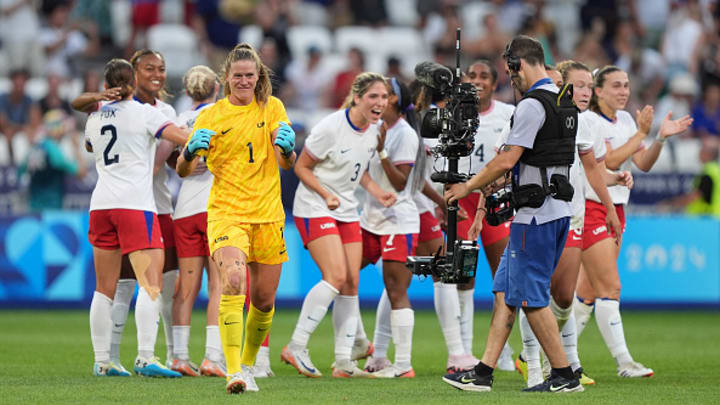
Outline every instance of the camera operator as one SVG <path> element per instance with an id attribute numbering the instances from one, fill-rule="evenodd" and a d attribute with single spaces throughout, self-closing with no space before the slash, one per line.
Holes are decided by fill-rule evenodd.
<path id="1" fill-rule="evenodd" d="M 494 279 L 493 290 L 495 294 L 494 310 L 485 351 L 480 362 L 471 371 L 446 375 L 442 380 L 459 389 L 474 391 L 491 391 L 494 368 L 514 323 L 517 307 L 522 307 L 552 367 L 551 375 L 546 381 L 526 391 L 580 392 L 584 389 L 572 371 L 563 350 L 556 322 L 548 306 L 550 280 L 562 252 L 568 232 L 572 191 L 568 178 L 570 165 L 574 158 L 577 112 L 568 95 L 560 92 L 548 77 L 544 65 L 544 54 L 540 41 L 521 35 L 513 39 L 507 46 L 503 56 L 514 86 L 524 94 L 513 115 L 510 134 L 504 150 L 492 160 L 476 175 L 467 182 L 448 186 L 445 197 L 449 203 L 466 196 L 473 190 L 483 188 L 509 171 L 513 171 L 513 199 L 517 212 L 510 229 L 510 242 L 503 255 Z"/>

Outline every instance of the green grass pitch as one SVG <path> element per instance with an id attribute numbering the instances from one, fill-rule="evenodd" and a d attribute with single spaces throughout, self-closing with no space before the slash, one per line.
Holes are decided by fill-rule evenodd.
<path id="1" fill-rule="evenodd" d="M 326 376 L 319 379 L 309 379 L 298 375 L 294 369 L 280 362 L 280 350 L 288 341 L 297 318 L 298 311 L 279 310 L 276 314 L 271 335 L 271 358 L 276 377 L 257 380 L 261 392 L 234 396 L 224 394 L 224 380 L 208 377 L 167 380 L 134 377 L 126 378 L 98 378 L 91 375 L 93 359 L 87 311 L 0 311 L 0 404 L 215 404 L 245 402 L 259 404 L 358 404 L 493 403 L 526 404 L 547 403 L 611 404 L 720 404 L 720 344 L 720 315 L 716 312 L 625 312 L 623 316 L 627 341 L 635 359 L 654 369 L 657 375 L 648 379 L 621 379 L 616 376 L 615 365 L 603 343 L 593 321 L 580 339 L 580 353 L 584 368 L 598 382 L 583 393 L 570 395 L 521 393 L 524 384 L 520 375 L 514 372 L 496 372 L 492 393 L 473 393 L 459 391 L 442 382 L 447 353 L 435 314 L 431 311 L 417 311 L 414 335 L 413 362 L 417 377 L 411 380 L 340 380 L 329 377 L 333 354 L 332 326 L 329 314 L 312 337 L 309 348 L 314 362 Z M 190 351 L 193 360 L 199 363 L 204 353 L 204 312 L 193 314 Z M 132 316 L 128 320 L 121 352 L 122 362 L 130 370 L 136 351 L 135 326 Z M 485 342 L 489 320 L 489 312 L 476 312 L 474 352 L 479 357 Z M 369 336 L 374 328 L 374 311 L 365 310 L 363 316 Z M 521 348 L 517 324 L 511 336 L 511 343 L 517 354 Z M 164 360 L 165 348 L 161 326 L 156 352 Z"/>

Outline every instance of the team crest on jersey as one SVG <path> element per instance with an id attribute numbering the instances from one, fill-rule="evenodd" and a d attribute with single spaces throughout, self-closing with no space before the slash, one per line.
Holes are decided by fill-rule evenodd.
<path id="1" fill-rule="evenodd" d="M 257 128 L 261 128 L 264 127 L 265 124 L 264 120 L 263 122 L 257 123 Z"/>
<path id="2" fill-rule="evenodd" d="M 216 243 L 220 243 L 219 242 L 228 240 L 230 238 L 227 236 L 222 236 L 217 238 L 216 238 L 214 242 Z"/>

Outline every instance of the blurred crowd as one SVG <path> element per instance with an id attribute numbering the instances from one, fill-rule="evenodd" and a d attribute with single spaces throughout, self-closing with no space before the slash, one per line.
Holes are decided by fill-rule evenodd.
<path id="1" fill-rule="evenodd" d="M 706 137 L 720 137 L 720 6 L 713 0 L 183 0 L 0 0 L 0 213 L 49 208 L 82 208 L 95 181 L 92 155 L 82 152 L 83 115 L 72 112 L 69 101 L 81 92 L 101 89 L 101 68 L 111 57 L 129 57 L 136 48 L 150 47 L 166 55 L 169 99 L 179 113 L 189 108 L 189 101 L 179 90 L 183 72 L 193 65 L 202 63 L 216 69 L 227 53 L 239 40 L 252 43 L 275 73 L 272 92 L 284 101 L 291 119 L 302 130 L 342 103 L 356 74 L 369 69 L 410 81 L 414 64 L 429 59 L 454 66 L 456 27 L 463 27 L 462 66 L 479 57 L 495 62 L 500 73 L 497 99 L 513 103 L 513 93 L 500 56 L 511 36 L 521 33 L 537 38 L 544 44 L 549 65 L 572 57 L 595 69 L 613 63 L 629 73 L 631 84 L 630 112 L 649 104 L 655 107 L 656 126 L 670 110 L 675 117 L 690 113 L 695 120 L 691 131 L 673 142 L 659 171 L 699 171 L 698 154 Z M 75 189 L 79 198 L 62 201 L 48 194 L 69 192 Z"/>

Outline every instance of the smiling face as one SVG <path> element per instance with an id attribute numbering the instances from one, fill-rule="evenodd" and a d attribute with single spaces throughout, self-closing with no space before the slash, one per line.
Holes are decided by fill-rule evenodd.
<path id="1" fill-rule="evenodd" d="M 476 63 L 471 65 L 467 73 L 467 77 L 471 84 L 475 86 L 477 95 L 481 102 L 485 101 L 491 98 L 497 87 L 497 84 L 494 79 L 490 67 L 483 63 Z"/>
<path id="2" fill-rule="evenodd" d="M 630 93 L 629 80 L 626 72 L 620 71 L 615 71 L 605 75 L 602 86 L 594 90 L 599 100 L 599 103 L 603 104 L 613 111 L 621 110 L 624 109 L 628 101 Z"/>
<path id="3" fill-rule="evenodd" d="M 577 69 L 572 69 L 568 74 L 568 83 L 573 84 L 573 100 L 577 106 L 581 111 L 585 111 L 588 107 L 592 93 L 592 77 L 591 73 L 585 70 Z"/>
<path id="4" fill-rule="evenodd" d="M 362 95 L 356 95 L 353 97 L 354 103 L 353 109 L 360 113 L 360 115 L 365 122 L 359 124 L 363 126 L 369 123 L 377 123 L 383 114 L 388 105 L 389 93 L 386 85 L 384 81 L 374 81 Z"/>
<path id="5" fill-rule="evenodd" d="M 257 65 L 253 60 L 246 59 L 243 59 L 232 62 L 225 78 L 230 90 L 230 100 L 233 104 L 242 105 L 246 105 L 252 102 L 259 77 L 259 73 Z"/>
<path id="6" fill-rule="evenodd" d="M 155 54 L 149 54 L 140 58 L 137 64 L 135 72 L 136 78 L 136 83 L 138 90 L 150 95 L 154 98 L 158 98 L 159 93 L 164 87 L 167 76 L 164 61 Z"/>

